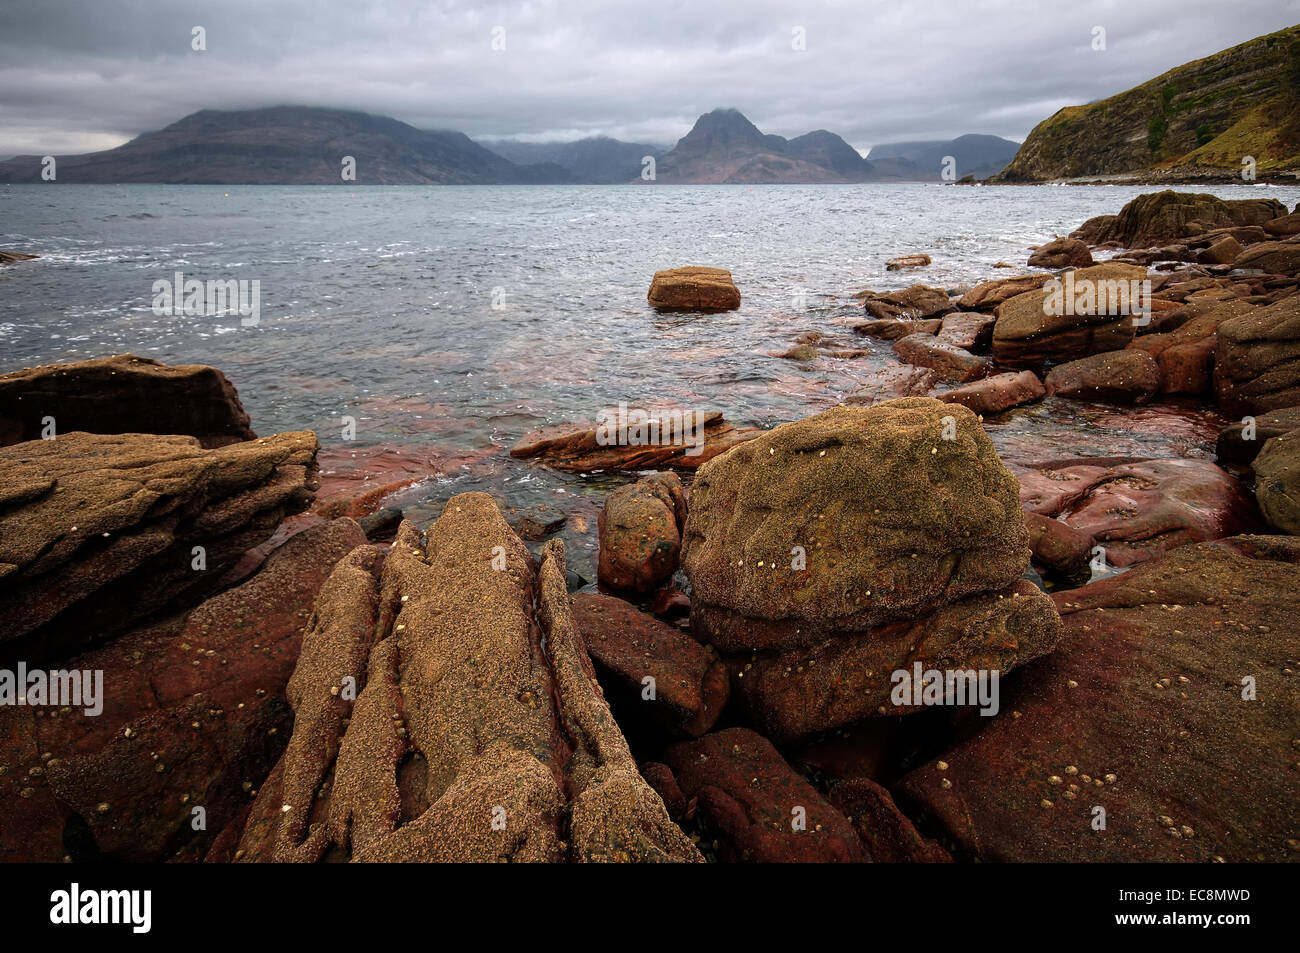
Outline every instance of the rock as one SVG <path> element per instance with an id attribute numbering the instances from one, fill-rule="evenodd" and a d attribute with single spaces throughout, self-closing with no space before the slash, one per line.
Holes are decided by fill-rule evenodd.
<path id="1" fill-rule="evenodd" d="M 1087 244 L 1080 240 L 1072 238 L 1057 238 L 1034 249 L 1027 262 L 1029 266 L 1057 270 L 1069 267 L 1080 268 L 1091 266 L 1094 262 Z"/>
<path id="2" fill-rule="evenodd" d="M 1130 343 L 1129 347 L 1143 350 L 1158 360 L 1165 349 L 1187 344 L 1194 344 L 1214 337 L 1220 324 L 1229 319 L 1251 313 L 1255 306 L 1241 301 L 1226 302 L 1194 301 L 1180 309 L 1184 314 L 1182 323 L 1167 331 L 1142 335 Z"/>
<path id="3" fill-rule="evenodd" d="M 1011 367 L 1035 369 L 1045 361 L 1065 362 L 1096 353 L 1124 348 L 1132 339 L 1135 329 L 1130 313 L 1134 307 L 1117 305 L 1116 289 L 1123 283 L 1144 280 L 1146 272 L 1141 266 L 1106 264 L 1069 273 L 1074 277 L 1054 296 L 1049 288 L 1028 292 L 1008 299 L 996 308 L 997 320 L 993 334 L 993 355 L 997 362 Z M 1099 296 L 1101 289 L 1106 289 L 1108 308 L 1102 309 L 1085 301 L 1078 307 L 1080 296 L 1088 289 Z M 1074 289 L 1074 301 L 1064 300 L 1070 288 Z"/>
<path id="4" fill-rule="evenodd" d="M 603 428 L 550 427 L 525 435 L 510 452 L 511 457 L 534 460 L 561 471 L 621 470 L 636 471 L 670 468 L 692 470 L 734 446 L 754 438 L 763 431 L 756 428 L 735 428 L 725 423 L 720 412 L 686 412 L 676 415 L 666 414 L 650 419 L 645 428 L 649 438 L 644 442 L 631 442 L 635 428 L 628 428 L 628 440 L 619 444 L 617 433 L 602 435 Z"/>
<path id="5" fill-rule="evenodd" d="M 309 507 L 317 485 L 316 436 L 306 430 L 205 450 L 194 437 L 139 434 L 99 435 L 75 432 L 0 448 L 0 617 L 5 618 L 0 653 L 33 661 L 62 657 L 121 631 L 133 622 L 211 584 L 252 547 L 269 537 L 282 520 Z"/>
<path id="6" fill-rule="evenodd" d="M 1206 264 L 1227 264 L 1233 262 L 1242 251 L 1242 244 L 1231 236 L 1225 236 L 1198 254 L 1197 260 Z"/>
<path id="7" fill-rule="evenodd" d="M 1268 525 L 1279 532 L 1300 536 L 1300 432 L 1292 431 L 1269 439 L 1253 462 L 1256 480 L 1255 493 L 1259 507 Z"/>
<path id="8" fill-rule="evenodd" d="M 780 358 L 794 360 L 804 362 L 815 360 L 818 355 L 817 349 L 813 345 L 802 344 L 773 356 Z"/>
<path id="9" fill-rule="evenodd" d="M 974 312 L 955 312 L 944 317 L 940 328 L 936 335 L 939 340 L 970 351 L 986 349 L 991 343 L 992 335 L 995 319 L 986 315 Z"/>
<path id="10" fill-rule="evenodd" d="M 1059 575 L 1072 576 L 1082 571 L 1089 561 L 1094 543 L 1093 537 L 1060 520 L 1027 511 L 1024 516 L 1029 535 L 1029 543 L 1032 553 L 1032 562 Z"/>
<path id="11" fill-rule="evenodd" d="M 1118 215 L 1107 214 L 1093 217 L 1087 220 L 1077 229 L 1068 236 L 1083 241 L 1090 245 L 1102 244 L 1099 237 L 1113 229 L 1118 219 Z"/>
<path id="12" fill-rule="evenodd" d="M 33 260 L 41 257 L 33 254 L 10 252 L 0 251 L 0 264 L 10 264 L 22 261 Z"/>
<path id="13" fill-rule="evenodd" d="M 539 503 L 525 509 L 511 520 L 512 529 L 523 539 L 529 541 L 540 541 L 562 530 L 568 520 L 566 514 L 551 504 Z"/>
<path id="14" fill-rule="evenodd" d="M 1044 382 L 1047 394 L 1075 399 L 1135 403 L 1144 403 L 1159 390 L 1161 379 L 1159 364 L 1146 353 L 1139 350 L 1127 349 L 1097 354 L 1055 366 L 1048 374 Z"/>
<path id="15" fill-rule="evenodd" d="M 697 801 L 699 813 L 718 838 L 719 858 L 732 862 L 860 862 L 867 858 L 850 822 L 801 777 L 793 771 L 767 739 L 739 726 L 669 747 L 665 756 L 684 795 Z"/>
<path id="16" fill-rule="evenodd" d="M 237 817 L 249 800 L 240 782 L 264 778 L 281 753 L 290 722 L 284 695 L 316 593 L 336 561 L 366 540 L 350 519 L 309 527 L 271 553 L 253 578 L 202 603 L 193 610 L 129 633 L 101 647 L 59 663 L 61 670 L 103 672 L 102 713 L 88 717 L 79 710 L 0 707 L 0 762 L 9 768 L 0 778 L 0 802 L 5 804 L 6 823 L 0 826 L 0 860 L 55 863 L 70 855 L 73 861 L 154 862 L 201 857 L 216 831 Z M 206 831 L 193 830 L 194 806 L 205 808 Z M 34 789 L 29 799 L 19 799 L 17 790 L 27 784 Z M 37 763 L 45 770 L 38 777 L 27 774 Z"/>
<path id="17" fill-rule="evenodd" d="M 1207 193 L 1182 193 L 1166 190 L 1161 192 L 1143 194 L 1127 203 L 1113 221 L 1092 230 L 1094 244 L 1114 241 L 1127 248 L 1149 247 L 1220 227 L 1260 225 L 1287 212 L 1276 199 L 1223 200 Z"/>
<path id="18" fill-rule="evenodd" d="M 938 317 L 955 310 L 947 294 L 943 289 L 920 285 L 914 285 L 901 291 L 886 293 L 864 292 L 860 294 L 864 301 L 864 310 L 875 319 L 915 320 Z"/>
<path id="19" fill-rule="evenodd" d="M 1043 274 L 1032 274 L 1003 279 L 991 280 L 977 285 L 959 299 L 958 304 L 963 310 L 982 311 L 991 311 L 1003 302 L 1018 295 L 1041 289 L 1044 283 L 1055 276 Z"/>
<path id="20" fill-rule="evenodd" d="M 1291 297 L 1225 321 L 1218 326 L 1214 370 L 1214 386 L 1218 405 L 1230 416 L 1253 414 L 1300 404 L 1300 297 Z"/>
<path id="21" fill-rule="evenodd" d="M 974 414 L 962 407 L 925 398 L 904 398 L 867 408 L 841 407 L 772 430 L 700 468 L 694 483 L 683 543 L 682 565 L 692 584 L 692 632 L 725 651 L 793 648 L 919 616 L 963 596 L 1003 589 L 1020 577 L 1028 561 L 1027 534 L 1020 512 L 1015 478 L 1005 469 Z"/>
<path id="22" fill-rule="evenodd" d="M 939 395 L 938 399 L 947 403 L 956 403 L 966 407 L 978 415 L 992 414 L 1042 398 L 1046 392 L 1042 382 L 1031 370 L 999 374 L 961 386 Z"/>
<path id="23" fill-rule="evenodd" d="M 202 365 L 170 366 L 129 354 L 73 363 L 48 365 L 0 375 L 0 446 L 39 439 L 46 433 L 46 418 L 51 418 L 58 434 L 79 431 L 106 434 L 140 433 L 189 435 L 198 438 L 202 446 L 212 448 L 256 438 L 235 389 L 220 370 Z"/>
<path id="24" fill-rule="evenodd" d="M 674 586 L 669 586 L 657 591 L 654 596 L 651 610 L 656 617 L 663 619 L 677 618 L 689 615 L 690 609 L 690 600 L 688 596 Z"/>
<path id="25" fill-rule="evenodd" d="M 899 359 L 915 366 L 929 367 L 942 379 L 960 382 L 966 382 L 987 375 L 991 363 L 988 359 L 974 355 L 960 347 L 930 335 L 916 334 L 899 339 L 894 346 L 894 351 Z"/>
<path id="26" fill-rule="evenodd" d="M 1159 367 L 1159 391 L 1163 394 L 1213 395 L 1213 368 L 1217 337 L 1211 335 L 1198 341 L 1171 346 L 1162 351 L 1157 360 Z"/>
<path id="27" fill-rule="evenodd" d="M 1270 235 L 1284 237 L 1300 234 L 1300 212 L 1295 212 L 1280 216 L 1263 224 L 1263 230 Z"/>
<path id="28" fill-rule="evenodd" d="M 853 406 L 868 406 L 902 397 L 917 396 L 926 396 L 939 381 L 939 377 L 934 370 L 905 364 L 886 367 L 873 373 L 858 384 L 844 399 L 845 404 Z"/>
<path id="29" fill-rule="evenodd" d="M 598 521 L 599 545 L 598 580 L 609 588 L 647 593 L 652 592 L 676 572 L 680 548 L 680 527 L 685 522 L 686 508 L 681 482 L 674 473 L 660 473 L 614 491 L 606 500 Z"/>
<path id="30" fill-rule="evenodd" d="M 928 266 L 932 263 L 930 255 L 922 254 L 911 254 L 894 258 L 887 261 L 886 266 L 886 271 L 894 271 L 911 268 L 924 267 Z"/>
<path id="31" fill-rule="evenodd" d="M 933 335 L 939 330 L 942 322 L 938 319 L 916 320 L 904 320 L 892 319 L 865 321 L 853 325 L 853 330 L 859 333 L 888 340 L 895 340 L 912 334 L 921 333 Z"/>
<path id="32" fill-rule="evenodd" d="M 572 613 L 582 639 L 598 668 L 611 674 L 624 687 L 624 701 L 630 707 L 643 707 L 656 722 L 677 736 L 699 736 L 710 730 L 728 701 L 729 687 L 725 666 L 712 651 L 671 626 L 662 623 L 620 599 L 600 594 L 579 594 L 571 597 Z M 654 678 L 654 698 L 646 698 L 645 677 Z"/>
<path id="33" fill-rule="evenodd" d="M 1060 620 L 1052 601 L 1029 582 L 1021 580 L 1005 590 L 962 598 L 914 621 L 895 623 L 847 637 L 831 638 L 813 647 L 753 656 L 732 684 L 757 725 L 772 739 L 786 741 L 847 725 L 867 717 L 893 717 L 921 709 L 895 702 L 896 672 L 910 674 L 918 663 L 924 671 L 995 671 L 1003 674 L 1050 651 L 1060 632 Z"/>
<path id="34" fill-rule="evenodd" d="M 1295 275 L 1300 274 L 1300 242 L 1292 241 L 1263 242 L 1249 246 L 1236 257 L 1232 264 L 1235 269 L 1259 269 L 1274 274 Z"/>
<path id="35" fill-rule="evenodd" d="M 941 846 L 920 834 L 912 823 L 897 807 L 887 790 L 869 779 L 855 779 L 835 785 L 830 792 L 830 802 L 849 818 L 861 840 L 868 860 L 878 863 L 952 863 L 952 858 Z"/>
<path id="36" fill-rule="evenodd" d="M 1272 438 L 1300 428 L 1300 406 L 1269 411 L 1251 419 L 1252 429 L 1248 431 L 1244 422 L 1237 422 L 1225 428 L 1220 434 L 1217 442 L 1216 455 L 1219 463 L 1251 464 L 1266 442 Z"/>
<path id="37" fill-rule="evenodd" d="M 568 606 L 562 541 L 546 542 L 539 568 L 486 493 L 454 495 L 427 532 L 427 545 L 408 522 L 381 563 L 356 550 L 335 569 L 323 588 L 288 691 L 295 724 L 286 751 L 252 805 L 241 835 L 219 841 L 208 858 L 277 861 L 699 860 L 699 855 L 641 775 L 601 694 Z M 360 689 L 354 703 L 340 688 L 348 678 Z M 502 549 L 508 568 L 492 568 Z"/>
<path id="38" fill-rule="evenodd" d="M 741 296 L 729 270 L 707 267 L 689 266 L 655 272 L 648 294 L 648 305 L 658 310 L 725 311 L 739 309 L 741 302 Z"/>
<path id="39" fill-rule="evenodd" d="M 1197 459 L 1168 459 L 1100 466 L 1084 461 L 1048 466 L 1020 473 L 1021 499 L 1027 511 L 1057 517 L 1105 547 L 1105 559 L 1110 565 L 1124 567 L 1147 560 L 1175 547 L 1261 529 L 1253 502 L 1235 479 L 1210 462 Z"/>
<path id="40" fill-rule="evenodd" d="M 671 770 L 667 765 L 655 762 L 646 762 L 641 767 L 642 775 L 664 802 L 670 818 L 675 822 L 682 822 L 688 809 L 688 800 L 681 791 Z"/>
<path id="41" fill-rule="evenodd" d="M 369 541 L 386 541 L 392 539 L 403 518 L 403 511 L 397 507 L 385 507 L 357 521 Z"/>
<path id="42" fill-rule="evenodd" d="M 1296 657 L 1295 620 L 1300 609 L 1300 546 L 1290 537 L 1242 537 L 1180 548 L 1124 574 L 1057 595 L 1066 630 L 1053 653 L 1004 690 L 1001 713 L 983 729 L 904 777 L 896 789 L 956 845 L 955 856 L 983 861 L 1131 862 L 1287 861 L 1296 856 L 1290 839 L 1297 825 L 1295 737 L 1300 711 L 1294 680 L 1280 671 L 1281 660 Z M 1256 680 L 1255 700 L 1244 701 L 1242 679 L 1248 674 Z M 1094 830 L 1095 806 L 1106 810 L 1106 831 Z"/>

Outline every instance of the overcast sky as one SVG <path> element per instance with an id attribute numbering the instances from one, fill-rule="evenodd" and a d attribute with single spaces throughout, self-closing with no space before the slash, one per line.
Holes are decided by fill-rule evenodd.
<path id="1" fill-rule="evenodd" d="M 1035 124 L 1064 105 L 1088 102 L 1126 89 L 1175 66 L 1300 21 L 1299 0 L 594 0 L 28 0 L 0 0 L 0 154 L 64 154 L 108 148 L 202 108 L 239 108 L 283 104 L 334 106 L 390 115 L 422 128 L 454 128 L 475 137 L 570 138 L 599 134 L 668 145 L 687 132 L 697 115 L 718 106 L 736 106 L 765 131 L 790 136 L 825 127 L 861 149 L 889 141 L 989 132 L 1021 141 Z M 193 27 L 206 29 L 206 52 L 192 50 Z M 1105 29 L 1105 50 L 1092 49 L 1095 27 Z"/>

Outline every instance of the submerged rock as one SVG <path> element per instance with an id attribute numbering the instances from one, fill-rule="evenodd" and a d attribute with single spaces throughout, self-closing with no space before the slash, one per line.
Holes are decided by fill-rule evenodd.
<path id="1" fill-rule="evenodd" d="M 844 398 L 844 403 L 853 406 L 868 406 L 902 397 L 927 396 L 940 380 L 933 369 L 904 364 L 887 367 L 872 373 L 857 384 Z"/>
<path id="2" fill-rule="evenodd" d="M 256 438 L 235 389 L 220 370 L 202 365 L 171 366 L 130 354 L 73 363 L 48 365 L 0 375 L 0 446 L 48 437 L 47 423 L 58 435 L 75 431 L 105 434 L 140 433 L 191 435 L 203 446 L 211 448 Z"/>
<path id="3" fill-rule="evenodd" d="M 1189 544 L 1261 529 L 1256 507 L 1237 480 L 1207 460 L 1192 459 L 1149 460 L 1106 466 L 1084 460 L 1021 471 L 1021 498 L 1027 511 L 1059 518 L 1103 546 L 1107 563 L 1122 567 L 1145 561 L 1167 550 Z"/>
<path id="4" fill-rule="evenodd" d="M 562 542 L 547 542 L 539 567 L 485 493 L 453 496 L 422 542 L 411 523 L 404 523 L 386 557 L 372 548 L 357 549 L 338 566 L 323 587 L 288 694 L 295 713 L 292 738 L 281 761 L 263 785 L 242 829 L 220 839 L 209 858 L 273 861 L 355 860 L 360 861 L 698 861 L 699 855 L 641 775 L 602 696 L 568 605 Z"/>
<path id="5" fill-rule="evenodd" d="M 648 304 L 658 310 L 726 311 L 740 308 L 741 296 L 729 270 L 709 267 L 688 266 L 655 272 L 648 294 Z"/>

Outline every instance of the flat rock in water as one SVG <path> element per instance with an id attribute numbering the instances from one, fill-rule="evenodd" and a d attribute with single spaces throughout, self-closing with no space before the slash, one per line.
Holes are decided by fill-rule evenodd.
<path id="1" fill-rule="evenodd" d="M 648 304 L 658 310 L 725 311 L 740 308 L 741 296 L 729 270 L 709 267 L 688 266 L 655 272 L 648 294 Z"/>

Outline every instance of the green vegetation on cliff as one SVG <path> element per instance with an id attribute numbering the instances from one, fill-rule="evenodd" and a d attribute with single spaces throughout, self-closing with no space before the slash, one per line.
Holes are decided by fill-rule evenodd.
<path id="1" fill-rule="evenodd" d="M 1185 175 L 1240 174 L 1244 157 L 1254 157 L 1258 174 L 1300 171 L 1300 25 L 1247 42 L 1177 68 L 1132 89 L 1093 104 L 1064 108 L 1035 127 L 1010 165 L 996 179 L 1002 181 L 1031 181 L 1163 171 Z"/>

